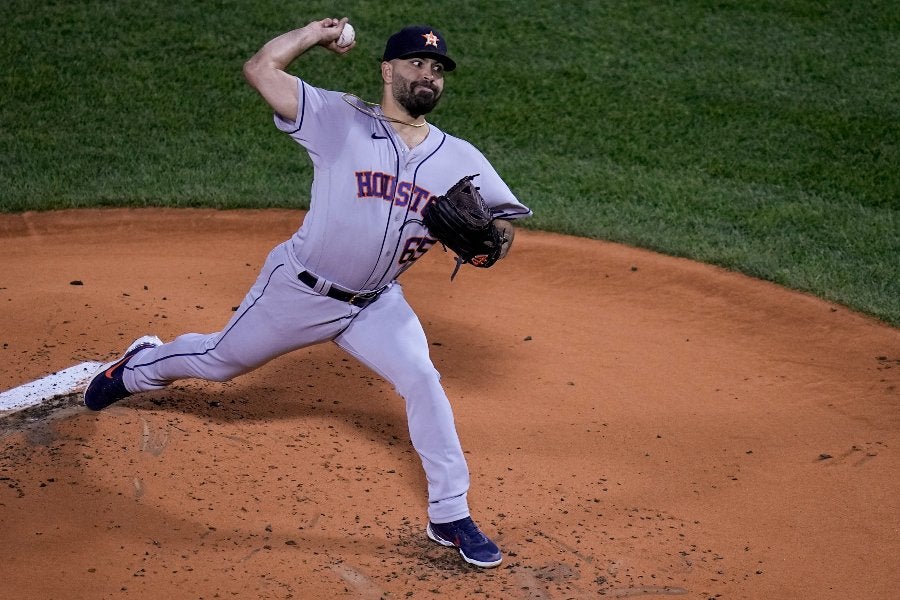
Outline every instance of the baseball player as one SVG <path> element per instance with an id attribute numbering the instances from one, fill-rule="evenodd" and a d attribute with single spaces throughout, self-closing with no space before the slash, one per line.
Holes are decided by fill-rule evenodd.
<path id="1" fill-rule="evenodd" d="M 455 68 L 442 33 L 429 26 L 409 26 L 388 38 L 380 67 L 383 86 L 381 105 L 370 104 L 343 93 L 321 89 L 285 71 L 289 64 L 316 45 L 340 55 L 353 49 L 355 43 L 339 47 L 337 41 L 347 19 L 326 18 L 281 35 L 267 42 L 244 66 L 244 76 L 274 111 L 275 126 L 306 149 L 314 166 L 310 208 L 296 234 L 271 250 L 258 278 L 224 329 L 214 334 L 183 334 L 168 344 L 149 336 L 136 340 L 119 360 L 104 366 L 90 381 L 84 393 L 85 405 L 97 411 L 134 393 L 159 389 L 185 377 L 224 382 L 258 367 L 275 357 L 312 344 L 332 341 L 390 382 L 405 401 L 410 437 L 426 473 L 428 498 L 426 535 L 438 544 L 456 547 L 466 562 L 482 567 L 494 567 L 503 559 L 500 550 L 471 519 L 467 500 L 469 473 L 455 427 L 451 407 L 431 360 L 424 331 L 396 279 L 435 243 L 420 219 L 423 208 L 462 177 L 472 174 L 505 237 L 503 256 L 509 251 L 514 232 L 510 221 L 532 213 L 520 203 L 484 156 L 471 144 L 445 133 L 424 119 L 441 98 L 445 73 Z"/>

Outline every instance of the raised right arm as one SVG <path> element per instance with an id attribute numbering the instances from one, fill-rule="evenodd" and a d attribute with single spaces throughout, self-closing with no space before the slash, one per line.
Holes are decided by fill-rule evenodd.
<path id="1" fill-rule="evenodd" d="M 244 64 L 243 73 L 248 82 L 282 118 L 289 121 L 296 118 L 299 100 L 295 78 L 285 71 L 288 65 L 301 55 L 316 45 L 320 45 L 338 54 L 346 53 L 354 47 L 355 43 L 345 47 L 337 47 L 336 42 L 348 18 L 339 19 L 328 18 L 320 21 L 313 21 L 303 27 L 285 33 L 269 41 L 251 58 Z"/>

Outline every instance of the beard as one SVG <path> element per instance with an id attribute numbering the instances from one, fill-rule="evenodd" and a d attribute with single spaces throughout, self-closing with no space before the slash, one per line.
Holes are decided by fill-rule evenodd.
<path id="1" fill-rule="evenodd" d="M 392 84 L 392 88 L 395 99 L 408 113 L 411 117 L 416 118 L 429 113 L 435 108 L 442 94 L 441 90 L 429 82 L 417 81 L 411 81 L 400 78 L 396 78 Z"/>

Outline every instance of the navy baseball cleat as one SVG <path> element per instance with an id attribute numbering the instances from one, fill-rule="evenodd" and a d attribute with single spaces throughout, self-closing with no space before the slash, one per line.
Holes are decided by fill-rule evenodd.
<path id="1" fill-rule="evenodd" d="M 156 336 L 144 336 L 134 341 L 128 348 L 123 356 L 116 361 L 104 365 L 91 379 L 84 392 L 84 403 L 91 410 L 100 410 L 132 394 L 125 387 L 122 377 L 126 366 L 130 359 L 142 350 L 159 346 L 164 343 Z"/>
<path id="2" fill-rule="evenodd" d="M 448 523 L 434 523 L 429 521 L 426 531 L 428 537 L 439 544 L 458 548 L 462 557 L 466 562 L 481 567 L 494 567 L 502 563 L 502 553 L 496 544 L 483 534 L 475 523 L 470 517 L 462 519 Z"/>

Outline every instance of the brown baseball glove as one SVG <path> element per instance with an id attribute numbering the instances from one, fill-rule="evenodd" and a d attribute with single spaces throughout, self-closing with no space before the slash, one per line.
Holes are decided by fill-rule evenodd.
<path id="1" fill-rule="evenodd" d="M 505 234 L 497 227 L 490 209 L 480 194 L 479 189 L 471 182 L 477 174 L 464 177 L 450 188 L 445 194 L 437 197 L 425 207 L 422 214 L 424 223 L 431 235 L 456 254 L 456 266 L 451 276 L 452 281 L 462 264 L 469 264 L 481 268 L 487 268 L 495 264 L 500 257 L 503 244 L 507 241 Z"/>

